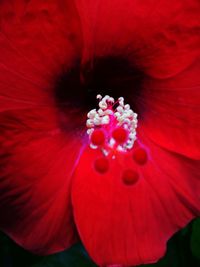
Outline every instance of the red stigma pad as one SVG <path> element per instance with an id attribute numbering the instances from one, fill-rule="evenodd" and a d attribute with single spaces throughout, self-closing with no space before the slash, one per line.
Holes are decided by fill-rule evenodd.
<path id="1" fill-rule="evenodd" d="M 136 173 L 136 171 L 131 169 L 128 169 L 124 171 L 122 177 L 122 181 L 123 179 L 124 184 L 128 185 L 132 185 L 136 183 L 139 179 L 139 175 L 137 171 Z"/>
<path id="2" fill-rule="evenodd" d="M 103 174 L 107 172 L 109 168 L 109 163 L 107 158 L 103 157 L 96 159 L 94 163 L 95 170 L 100 173 Z"/>
<path id="3" fill-rule="evenodd" d="M 91 135 L 91 140 L 92 144 L 97 145 L 95 146 L 100 146 L 104 144 L 105 140 L 105 135 L 103 131 L 99 129 L 96 129 L 96 131 L 95 129 Z"/>
<path id="4" fill-rule="evenodd" d="M 122 144 L 126 141 L 127 137 L 127 135 L 128 135 L 126 130 L 124 128 L 120 127 L 118 128 L 117 128 L 113 131 L 112 135 L 116 142 L 120 144 Z"/>
<path id="5" fill-rule="evenodd" d="M 137 164 L 138 163 L 139 165 L 143 165 L 146 164 L 146 163 L 148 159 L 147 152 L 146 153 L 145 149 L 141 148 L 137 148 L 133 153 L 133 158 Z"/>

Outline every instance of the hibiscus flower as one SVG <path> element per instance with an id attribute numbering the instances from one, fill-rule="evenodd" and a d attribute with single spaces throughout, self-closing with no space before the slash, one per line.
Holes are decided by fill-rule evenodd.
<path id="1" fill-rule="evenodd" d="M 200 4 L 198 0 L 159 1 L 103 0 L 68 0 L 47 1 L 3 0 L 0 4 L 0 190 L 0 229 L 6 233 L 20 245 L 34 253 L 45 255 L 63 250 L 69 247 L 80 239 L 91 257 L 99 266 L 130 266 L 154 262 L 164 255 L 167 240 L 200 212 L 200 177 L 199 172 L 200 144 L 200 63 L 199 59 L 200 45 Z M 121 106 L 121 115 L 125 114 L 123 100 L 131 106 L 125 106 L 135 114 L 131 130 L 124 127 L 124 116 L 120 126 L 117 115 L 109 114 L 107 124 L 89 121 L 87 125 L 91 131 L 87 131 L 86 120 L 90 119 L 89 111 L 99 108 L 95 97 L 99 94 L 100 106 L 105 105 L 108 113 L 117 111 L 116 106 Z M 120 100 L 111 106 L 113 99 L 105 100 L 104 95 Z M 127 142 L 129 136 L 133 136 L 130 147 Z M 114 118 L 114 124 L 110 124 L 110 118 Z"/>

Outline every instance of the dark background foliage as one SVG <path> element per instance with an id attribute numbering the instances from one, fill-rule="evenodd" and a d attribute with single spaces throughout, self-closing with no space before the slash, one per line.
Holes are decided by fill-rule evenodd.
<path id="1" fill-rule="evenodd" d="M 0 232 L 0 267 L 96 267 L 96 265 L 91 261 L 86 252 L 81 244 L 74 245 L 72 248 L 63 252 L 48 256 L 42 257 L 36 256 L 26 251 L 17 245 L 4 234 Z M 169 241 L 167 245 L 167 252 L 164 258 L 155 264 L 146 265 L 142 265 L 142 267 L 200 267 L 200 217 L 190 223 L 187 227 L 175 234 Z"/>

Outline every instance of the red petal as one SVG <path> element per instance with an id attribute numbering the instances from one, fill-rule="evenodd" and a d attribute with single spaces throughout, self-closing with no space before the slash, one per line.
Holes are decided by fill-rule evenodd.
<path id="1" fill-rule="evenodd" d="M 1 129 L 1 148 L 0 153 L 1 159 L 0 208 L 1 219 L 0 220 L 0 228 L 14 239 L 18 244 L 35 253 L 46 254 L 62 250 L 73 244 L 77 239 L 71 209 L 70 191 L 71 177 L 74 168 L 79 156 L 81 145 L 80 140 L 71 132 L 63 133 L 58 127 L 56 128 L 54 109 L 46 108 L 35 110 L 27 109 L 16 111 L 0 113 Z"/>
<path id="2" fill-rule="evenodd" d="M 60 1 L 9 1 L 5 0 L 0 2 L 0 15 L 1 19 L 0 38 L 0 154 L 1 161 L 0 166 L 0 228 L 13 238 L 17 243 L 34 252 L 43 254 L 52 253 L 64 249 L 77 240 L 71 209 L 70 191 L 71 175 L 79 155 L 81 146 L 80 138 L 76 137 L 72 131 L 74 119 L 72 120 L 70 115 L 65 114 L 65 131 L 61 130 L 61 119 L 54 102 L 51 81 L 64 64 L 67 69 L 80 55 L 80 29 L 76 10 L 72 1 L 68 2 Z"/>
<path id="3" fill-rule="evenodd" d="M 199 192 L 200 188 L 199 171 L 199 163 L 167 151 L 146 140 L 145 143 L 148 147 L 148 162 L 143 166 L 135 163 L 131 155 L 121 155 L 114 160 L 110 159 L 109 166 L 109 170 L 104 174 L 96 172 L 94 168 L 94 160 L 99 157 L 99 152 L 87 148 L 82 156 L 76 171 L 72 188 L 72 196 L 75 220 L 82 240 L 91 257 L 101 266 L 105 266 L 110 264 L 121 264 L 124 266 L 133 266 L 145 263 L 155 262 L 164 254 L 167 241 L 173 233 L 185 225 L 195 216 L 200 215 L 200 201 Z M 123 179 L 123 174 L 127 169 L 139 174 L 139 179 L 133 183 L 126 183 Z"/>
<path id="4" fill-rule="evenodd" d="M 83 27 L 83 33 L 85 45 L 84 55 L 86 59 L 96 57 L 111 55 L 115 56 L 118 55 L 127 58 L 153 77 L 161 78 L 171 76 L 186 68 L 194 59 L 199 53 L 200 39 L 199 30 L 200 18 L 199 14 L 200 8 L 200 2 L 197 0 L 188 1 L 179 0 L 174 2 L 162 0 L 161 1 L 153 0 L 141 1 L 123 0 L 109 1 L 105 0 L 97 1 L 80 0 L 76 1 Z"/>
<path id="5" fill-rule="evenodd" d="M 63 70 L 63 65 L 67 69 L 80 55 L 81 37 L 80 30 L 80 26 L 77 13 L 75 8 L 73 2 L 65 3 L 62 0 L 56 1 L 51 0 L 47 2 L 37 0 L 33 2 L 27 2 L 22 0 L 13 2 L 12 5 L 10 1 L 3 0 L 0 4 L 0 15 L 1 19 L 0 38 L 0 68 L 1 72 L 0 81 L 1 90 L 0 95 L 0 110 L 29 107 L 34 105 L 45 104 L 47 100 L 47 94 L 52 86 L 51 82 L 56 74 Z M 41 89 L 43 92 L 41 95 Z"/>
<path id="6" fill-rule="evenodd" d="M 140 106 L 141 114 L 144 109 L 144 113 L 141 116 L 140 123 L 144 126 L 145 135 L 147 135 L 158 144 L 165 148 L 187 156 L 194 159 L 200 159 L 200 150 L 199 146 L 200 142 L 200 61 L 192 65 L 186 70 L 172 78 L 163 80 L 155 80 L 149 79 L 144 86 L 144 93 L 138 101 L 138 106 Z"/>

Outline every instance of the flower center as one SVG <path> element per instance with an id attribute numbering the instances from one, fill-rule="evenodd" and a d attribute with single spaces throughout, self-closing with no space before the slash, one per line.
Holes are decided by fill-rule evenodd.
<path id="1" fill-rule="evenodd" d="M 111 154 L 114 159 L 115 153 L 117 151 L 126 152 L 132 148 L 136 139 L 137 118 L 137 114 L 133 112 L 129 104 L 124 104 L 124 97 L 119 97 L 117 101 L 114 100 L 114 98 L 107 95 L 103 97 L 100 95 L 96 95 L 99 102 L 98 106 L 99 106 L 98 110 L 92 109 L 87 115 L 87 120 L 86 125 L 88 129 L 87 134 L 89 135 L 90 145 L 91 149 L 96 149 L 100 148 L 102 152 L 105 156 Z"/>

